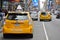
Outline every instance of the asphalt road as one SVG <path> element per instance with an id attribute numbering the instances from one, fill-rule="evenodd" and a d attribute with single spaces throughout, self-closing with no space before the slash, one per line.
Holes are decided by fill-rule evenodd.
<path id="1" fill-rule="evenodd" d="M 60 40 L 60 19 L 56 19 L 55 17 L 57 16 L 52 15 L 52 21 L 48 22 L 50 21 L 43 21 L 45 22 L 38 21 L 34 21 L 34 30 L 33 35 L 34 35 L 32 39 L 3 39 L 3 36 L 1 32 L 0 35 L 0 40 Z"/>

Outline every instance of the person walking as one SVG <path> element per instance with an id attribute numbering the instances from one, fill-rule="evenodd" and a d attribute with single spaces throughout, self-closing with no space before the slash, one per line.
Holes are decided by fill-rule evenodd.
<path id="1" fill-rule="evenodd" d="M 54 14 L 56 15 L 60 12 L 56 9 Z"/>

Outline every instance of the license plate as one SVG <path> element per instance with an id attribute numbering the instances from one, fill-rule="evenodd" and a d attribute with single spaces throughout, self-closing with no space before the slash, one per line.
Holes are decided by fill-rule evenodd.
<path id="1" fill-rule="evenodd" d="M 13 32 L 22 32 L 22 29 L 12 29 Z"/>

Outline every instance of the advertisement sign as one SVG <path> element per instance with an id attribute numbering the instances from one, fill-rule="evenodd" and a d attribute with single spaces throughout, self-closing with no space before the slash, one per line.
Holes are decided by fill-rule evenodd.
<path id="1" fill-rule="evenodd" d="M 56 0 L 56 4 L 60 5 L 58 4 L 60 4 L 60 0 Z"/>
<path id="2" fill-rule="evenodd" d="M 49 0 L 48 3 L 48 8 L 50 11 L 53 5 L 53 1 L 51 0 Z"/>
<path id="3" fill-rule="evenodd" d="M 56 0 L 56 2 L 60 2 L 60 0 Z"/>
<path id="4" fill-rule="evenodd" d="M 33 7 L 34 5 L 35 7 L 38 6 L 38 0 L 32 0 Z"/>

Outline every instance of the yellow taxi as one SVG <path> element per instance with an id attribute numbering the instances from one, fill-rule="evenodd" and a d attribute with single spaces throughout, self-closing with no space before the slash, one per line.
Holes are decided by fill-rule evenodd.
<path id="1" fill-rule="evenodd" d="M 30 17 L 29 12 L 8 12 L 8 13 L 6 17 L 5 22 L 3 28 L 3 38 L 33 38 L 33 28 L 32 19 Z"/>
<path id="2" fill-rule="evenodd" d="M 40 21 L 47 20 L 51 21 L 51 16 L 50 12 L 41 12 L 40 15 Z"/>

